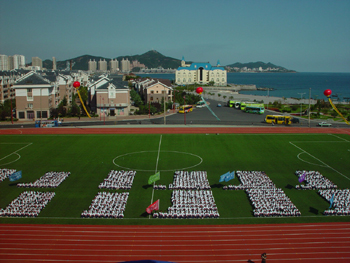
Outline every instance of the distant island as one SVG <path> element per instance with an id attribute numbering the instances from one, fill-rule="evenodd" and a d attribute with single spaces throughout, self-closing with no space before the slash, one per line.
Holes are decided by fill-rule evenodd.
<path id="1" fill-rule="evenodd" d="M 238 62 L 233 64 L 228 65 L 225 67 L 228 72 L 252 72 L 259 73 L 263 72 L 272 73 L 293 73 L 297 72 L 293 70 L 289 70 L 283 67 L 274 65 L 275 64 L 269 63 L 271 62 L 266 63 L 259 61 L 257 62 L 242 63 Z"/>
<path id="2" fill-rule="evenodd" d="M 127 59 L 131 62 L 133 61 L 137 61 L 145 66 L 146 68 L 151 69 L 159 68 L 160 69 L 172 69 L 176 70 L 181 64 L 181 60 L 174 58 L 165 56 L 157 51 L 155 50 L 151 50 L 141 55 L 130 55 L 120 56 L 113 58 L 107 58 L 99 56 L 85 55 L 80 56 L 75 58 L 69 59 L 62 61 L 56 61 L 57 69 L 67 69 L 68 65 L 72 64 L 72 70 L 88 70 L 88 63 L 90 60 L 94 60 L 97 62 L 100 60 L 106 60 L 108 64 L 112 59 L 116 59 L 120 62 L 123 58 Z M 258 61 L 258 62 L 241 63 L 239 62 L 225 66 L 224 66 L 227 72 L 283 72 L 293 73 L 297 71 L 287 69 L 283 67 L 274 65 L 270 62 L 266 63 Z M 43 60 L 43 67 L 47 69 L 52 69 L 53 65 L 52 60 Z M 141 68 L 135 68 L 131 70 L 134 72 L 139 72 Z M 190 64 L 194 62 L 188 61 L 186 62 Z"/>

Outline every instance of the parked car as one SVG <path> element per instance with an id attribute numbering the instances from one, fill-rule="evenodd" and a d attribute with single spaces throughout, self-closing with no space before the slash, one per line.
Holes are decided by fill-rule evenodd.
<path id="1" fill-rule="evenodd" d="M 221 107 L 222 106 L 220 102 L 219 104 L 218 102 L 217 107 Z"/>
<path id="2" fill-rule="evenodd" d="M 317 125 L 323 127 L 327 127 L 332 126 L 332 124 L 325 122 L 321 122 Z"/>

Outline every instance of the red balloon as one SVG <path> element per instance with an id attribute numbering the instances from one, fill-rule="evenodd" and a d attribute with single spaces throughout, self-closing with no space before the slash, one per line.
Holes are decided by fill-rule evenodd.
<path id="1" fill-rule="evenodd" d="M 80 87 L 80 82 L 76 81 L 73 83 L 73 87 L 78 88 Z"/>
<path id="2" fill-rule="evenodd" d="M 203 88 L 202 87 L 198 87 L 196 90 L 196 93 L 201 94 L 203 92 Z"/>
<path id="3" fill-rule="evenodd" d="M 331 95 L 332 91 L 329 89 L 328 89 L 324 91 L 324 95 L 328 97 Z"/>

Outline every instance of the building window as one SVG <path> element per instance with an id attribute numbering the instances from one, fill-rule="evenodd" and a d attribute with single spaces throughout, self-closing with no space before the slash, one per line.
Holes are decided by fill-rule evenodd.
<path id="1" fill-rule="evenodd" d="M 27 106 L 28 108 L 32 109 L 33 107 L 33 103 L 28 103 Z"/>
<path id="2" fill-rule="evenodd" d="M 25 113 L 23 112 L 18 112 L 18 118 L 20 119 L 24 119 L 25 117 Z"/>
<path id="3" fill-rule="evenodd" d="M 151 95 L 150 100 L 151 101 L 153 101 L 153 97 Z"/>
<path id="4" fill-rule="evenodd" d="M 154 91 L 153 90 L 149 91 L 152 93 L 150 94 L 154 94 Z"/>

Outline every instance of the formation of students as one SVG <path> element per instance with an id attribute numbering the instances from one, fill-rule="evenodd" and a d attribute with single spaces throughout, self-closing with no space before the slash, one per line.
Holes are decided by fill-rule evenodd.
<path id="1" fill-rule="evenodd" d="M 99 189 L 117 189 L 130 190 L 132 186 L 134 178 L 136 174 L 136 171 L 125 171 L 123 170 L 119 171 L 111 170 L 109 173 L 107 178 L 105 178 L 103 182 L 99 185 Z"/>
<path id="2" fill-rule="evenodd" d="M 153 189 L 158 190 L 166 190 L 167 189 L 166 185 L 155 185 L 154 184 Z"/>
<path id="3" fill-rule="evenodd" d="M 7 178 L 12 174 L 16 172 L 16 170 L 14 169 L 0 169 L 0 182 L 4 181 Z"/>
<path id="4" fill-rule="evenodd" d="M 350 190 L 348 189 L 340 190 L 336 189 L 336 190 L 332 189 L 329 189 L 325 190 L 319 190 L 318 193 L 329 202 L 331 201 L 333 195 L 334 193 L 334 195 L 331 208 L 324 211 L 323 214 L 326 215 L 338 215 L 336 216 L 345 215 L 350 215 Z"/>
<path id="5" fill-rule="evenodd" d="M 287 216 L 301 216 L 300 212 L 297 208 L 286 195 L 281 188 L 268 188 L 264 189 L 260 188 L 251 188 L 246 190 L 249 198 L 254 207 L 253 211 L 254 217 L 266 217 Z"/>
<path id="6" fill-rule="evenodd" d="M 228 190 L 245 190 L 254 208 L 253 213 L 255 217 L 262 217 L 285 216 L 300 216 L 301 213 L 286 195 L 282 189 L 276 187 L 272 180 L 267 176 L 265 172 L 261 171 L 236 171 L 236 175 L 239 179 L 241 183 L 240 185 L 232 185 L 224 186 L 223 189 Z"/>
<path id="7" fill-rule="evenodd" d="M 174 175 L 173 182 L 172 184 L 169 184 L 169 189 L 172 190 L 206 190 L 211 189 L 207 176 L 207 172 L 205 171 L 175 171 Z"/>
<path id="8" fill-rule="evenodd" d="M 171 197 L 172 206 L 168 208 L 168 212 L 157 212 L 153 214 L 153 218 L 177 218 L 181 219 L 198 218 L 218 218 L 219 216 L 218 210 L 216 206 L 214 198 L 211 190 L 174 190 Z"/>
<path id="9" fill-rule="evenodd" d="M 301 171 L 299 170 L 294 173 L 300 178 L 305 172 L 305 178 L 304 182 L 306 182 L 306 184 L 296 185 L 295 188 L 298 189 L 306 190 L 311 189 L 336 189 L 338 185 L 336 185 L 327 178 L 323 176 L 320 172 L 316 171 Z"/>
<path id="10" fill-rule="evenodd" d="M 88 218 L 124 218 L 124 213 L 127 201 L 129 196 L 129 192 L 117 193 L 99 192 L 92 201 L 91 205 L 90 205 L 88 210 L 84 210 L 81 214 L 81 217 Z"/>
<path id="11" fill-rule="evenodd" d="M 42 209 L 48 204 L 55 195 L 55 192 L 45 192 L 27 191 L 22 193 L 15 199 L 4 209 L 0 209 L 0 216 L 15 217 L 37 217 Z"/>
<path id="12" fill-rule="evenodd" d="M 19 183 L 18 182 L 17 187 L 31 188 L 55 188 L 59 186 L 70 174 L 70 172 L 58 172 L 50 171 L 52 172 L 48 172 L 33 183 Z"/>

